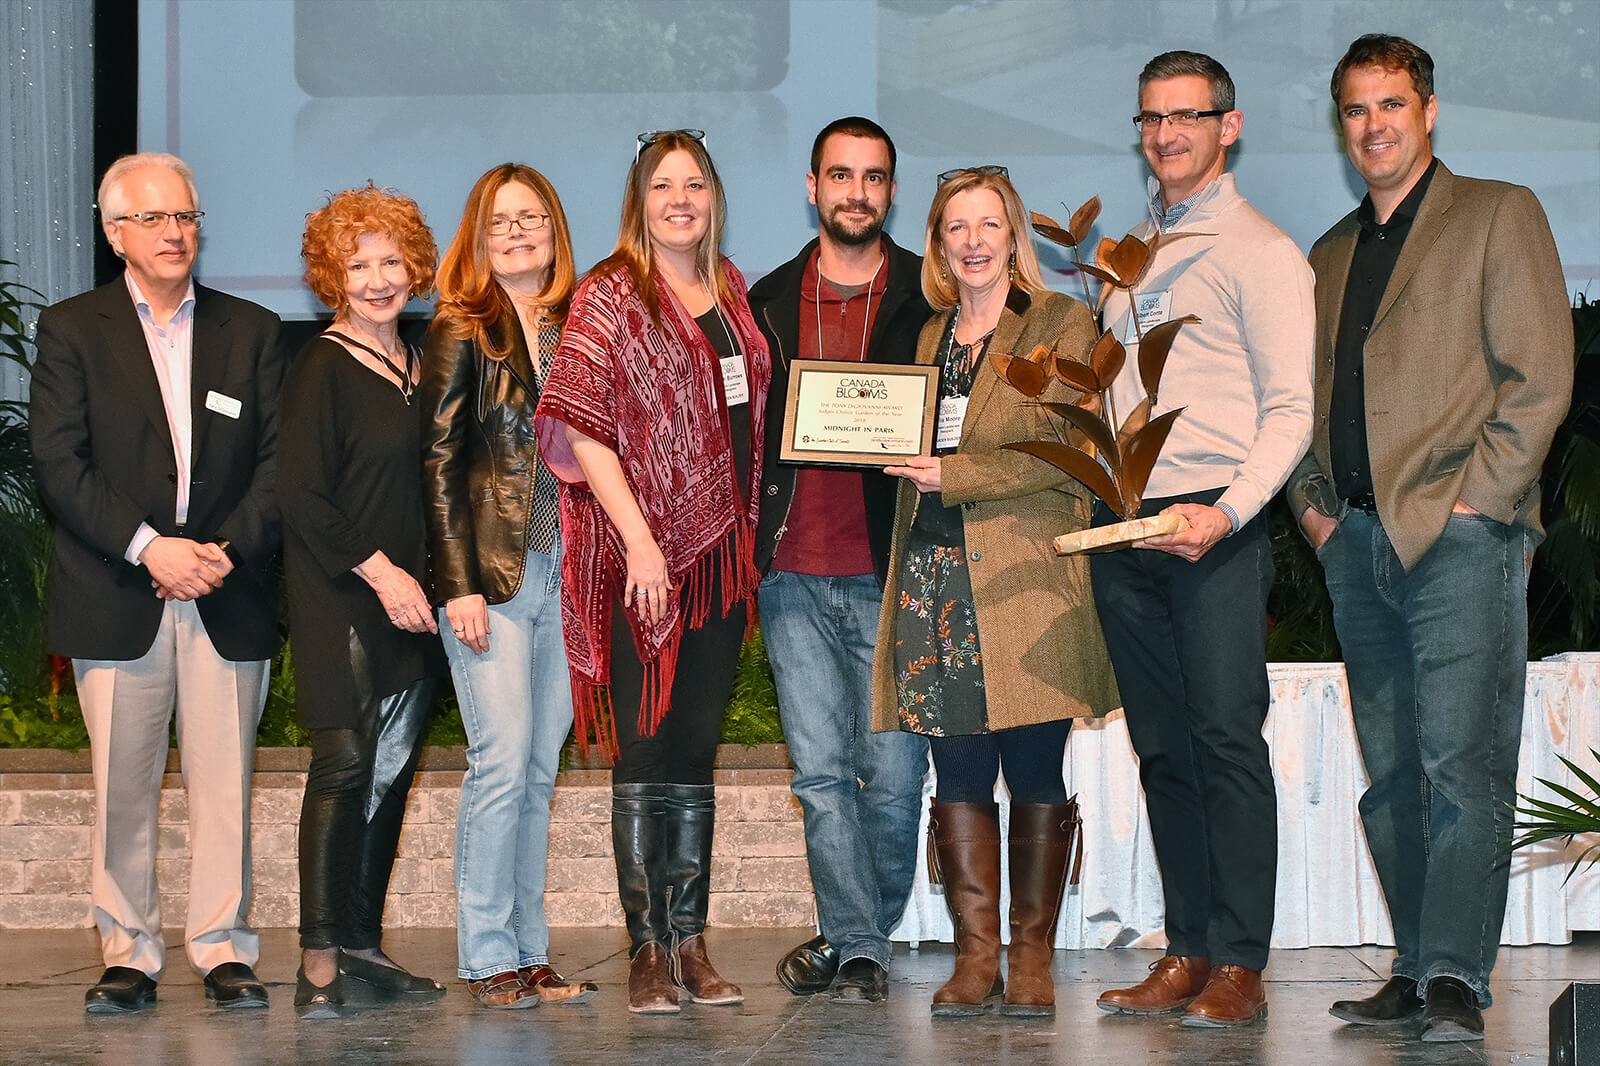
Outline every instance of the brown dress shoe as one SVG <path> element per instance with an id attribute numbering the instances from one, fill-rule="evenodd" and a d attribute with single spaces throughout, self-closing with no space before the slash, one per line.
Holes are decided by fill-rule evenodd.
<path id="1" fill-rule="evenodd" d="M 1266 1017 L 1267 1003 L 1259 972 L 1236 965 L 1224 965 L 1216 968 L 1201 994 L 1189 1006 L 1183 1019 L 1183 1025 L 1203 1027 L 1226 1027 L 1246 1025 Z"/>
<path id="2" fill-rule="evenodd" d="M 1167 955 L 1152 965 L 1150 975 L 1138 985 L 1128 988 L 1108 990 L 1100 995 L 1096 1004 L 1107 1012 L 1143 1015 L 1174 1013 L 1188 1006 L 1204 989 L 1211 973 L 1209 961 L 1204 957 Z"/>
<path id="3" fill-rule="evenodd" d="M 673 954 L 674 962 L 673 972 L 676 985 L 694 1002 L 707 1005 L 735 1005 L 743 1002 L 744 997 L 740 988 L 722 977 L 709 960 L 703 935 L 696 934 L 679 942 Z"/>
<path id="4" fill-rule="evenodd" d="M 630 1012 L 646 1014 L 670 1014 L 680 1012 L 678 992 L 673 980 L 666 947 L 659 940 L 646 942 L 631 959 L 628 982 Z"/>
<path id="5" fill-rule="evenodd" d="M 599 990 L 597 984 L 590 982 L 568 982 L 549 965 L 546 964 L 518 969 L 518 974 L 529 987 L 533 989 L 544 1002 L 574 1005 L 588 1002 L 597 996 Z"/>
<path id="6" fill-rule="evenodd" d="M 480 1006 L 496 1009 L 526 1009 L 539 1006 L 540 999 L 515 970 L 496 974 L 482 980 L 468 981 L 469 992 Z"/>

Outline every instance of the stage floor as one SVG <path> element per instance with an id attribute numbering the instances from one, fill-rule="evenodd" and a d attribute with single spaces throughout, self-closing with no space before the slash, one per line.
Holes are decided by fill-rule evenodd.
<path id="1" fill-rule="evenodd" d="M 1600 977 L 1600 937 L 1588 935 L 1570 947 L 1502 948 L 1493 980 L 1495 1004 L 1487 1014 L 1488 1040 L 1482 1045 L 1424 1045 L 1409 1031 L 1346 1027 L 1325 1013 L 1332 1000 L 1368 994 L 1379 986 L 1390 953 L 1373 948 L 1276 951 L 1269 970 L 1270 1019 L 1245 1030 L 1187 1030 L 1176 1020 L 1108 1016 L 1093 1005 L 1100 988 L 1138 981 L 1157 953 L 1140 950 L 1057 951 L 1054 964 L 1059 1006 L 1054 1020 L 1003 1019 L 931 1020 L 927 1004 L 953 964 L 950 945 L 929 944 L 916 953 L 897 946 L 886 1005 L 844 1006 L 788 994 L 772 977 L 776 958 L 810 931 L 712 930 L 708 937 L 714 961 L 747 993 L 741 1008 L 686 1007 L 680 1016 L 634 1017 L 625 1010 L 626 957 L 619 929 L 556 929 L 556 965 L 566 976 L 599 982 L 602 995 L 585 1006 L 496 1013 L 476 1007 L 454 975 L 456 955 L 453 930 L 401 930 L 387 942 L 394 957 L 449 984 L 445 1000 L 420 1008 L 376 1008 L 333 1022 L 298 1022 L 291 1010 L 297 955 L 293 930 L 264 930 L 261 973 L 273 998 L 270 1010 L 228 1014 L 206 1008 L 199 981 L 175 951 L 155 1010 L 131 1017 L 88 1017 L 82 1010 L 83 992 L 101 970 L 94 931 L 0 932 L 0 1062 L 11 1064 L 280 1064 L 545 1063 L 591 1066 L 632 1063 L 869 1066 L 942 1063 L 1097 1066 L 1179 1063 L 1189 1066 L 1338 1066 L 1493 1063 L 1497 1066 L 1544 1064 L 1547 1053 L 1548 1006 L 1568 981 Z"/>

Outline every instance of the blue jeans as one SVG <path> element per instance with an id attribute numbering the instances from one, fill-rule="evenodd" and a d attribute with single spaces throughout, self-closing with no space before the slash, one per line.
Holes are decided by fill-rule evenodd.
<path id="1" fill-rule="evenodd" d="M 903 732 L 872 733 L 870 721 L 870 682 L 882 593 L 873 576 L 821 577 L 773 570 L 762 581 L 759 593 L 761 626 L 775 678 L 784 733 L 795 774 L 791 787 L 803 810 L 808 857 L 822 934 L 845 961 L 864 956 L 887 969 L 892 951 L 888 935 L 901 918 L 914 878 L 923 781 L 928 765 L 927 738 Z"/>
<path id="2" fill-rule="evenodd" d="M 560 752 L 574 721 L 560 607 L 560 543 L 552 555 L 529 553 L 520 589 L 509 602 L 489 606 L 489 650 L 480 657 L 454 637 L 442 608 L 439 613 L 440 633 L 447 651 L 469 745 L 458 816 L 455 858 L 459 975 L 469 981 L 548 962 L 549 933 L 544 908 L 550 813 Z"/>
<path id="3" fill-rule="evenodd" d="M 1394 927 L 1397 951 L 1392 973 L 1427 983 L 1437 976 L 1455 977 L 1473 989 L 1482 1007 L 1490 1005 L 1489 977 L 1500 941 L 1509 879 L 1509 854 L 1524 701 L 1527 633 L 1526 586 L 1531 533 L 1481 516 L 1452 516 L 1439 539 L 1409 573 L 1403 569 L 1376 514 L 1349 509 L 1320 551 L 1346 666 L 1356 730 L 1370 785 L 1359 803 L 1363 824 Z"/>

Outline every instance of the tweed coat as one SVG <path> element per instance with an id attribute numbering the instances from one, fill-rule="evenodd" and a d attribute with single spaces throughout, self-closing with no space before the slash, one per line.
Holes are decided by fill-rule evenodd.
<path id="1" fill-rule="evenodd" d="M 1458 499 L 1495 520 L 1539 530 L 1539 474 L 1553 436 L 1570 403 L 1573 369 L 1572 319 L 1560 259 L 1544 212 L 1526 187 L 1455 176 L 1440 162 L 1421 204 L 1370 327 L 1364 350 L 1364 387 L 1370 462 L 1379 517 L 1403 567 L 1414 568 L 1441 534 Z M 1330 465 L 1329 420 L 1337 330 L 1359 227 L 1353 211 L 1320 238 L 1308 256 L 1316 275 L 1316 373 L 1313 445 L 1288 482 L 1289 501 L 1298 519 L 1309 505 L 1329 517 L 1341 514 Z"/>
<path id="2" fill-rule="evenodd" d="M 1062 424 L 995 374 L 993 352 L 1025 356 L 1040 343 L 1087 355 L 1097 336 L 1091 316 L 1081 303 L 1058 293 L 1032 298 L 1013 288 L 971 392 L 958 450 L 942 459 L 942 495 L 945 505 L 960 505 L 977 617 L 989 727 L 996 730 L 1064 719 L 1104 715 L 1120 704 L 1092 594 L 1086 557 L 1056 557 L 1052 538 L 1088 527 L 1092 494 L 1077 480 L 1038 458 L 1000 448 L 1004 443 L 1055 438 Z M 880 732 L 899 728 L 894 652 L 902 563 L 920 493 L 908 480 L 900 486 L 872 679 L 872 725 Z M 932 318 L 920 333 L 916 363 L 934 364 L 950 312 Z M 1069 401 L 1076 394 L 1053 379 L 1043 399 Z"/>

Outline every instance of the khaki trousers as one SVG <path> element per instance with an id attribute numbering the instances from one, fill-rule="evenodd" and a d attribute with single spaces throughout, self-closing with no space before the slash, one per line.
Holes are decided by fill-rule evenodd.
<path id="1" fill-rule="evenodd" d="M 77 688 L 90 740 L 96 805 L 93 835 L 91 897 L 106 966 L 131 966 L 159 979 L 165 965 L 156 864 L 160 796 L 173 712 L 188 803 L 190 870 L 185 937 L 190 964 L 201 975 L 228 961 L 254 966 L 259 956 L 259 935 L 246 924 L 251 896 L 250 810 L 254 744 L 267 690 L 268 661 L 230 663 L 216 653 L 193 602 L 168 601 L 153 645 L 143 657 L 129 661 L 74 660 Z"/>

